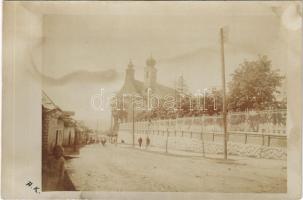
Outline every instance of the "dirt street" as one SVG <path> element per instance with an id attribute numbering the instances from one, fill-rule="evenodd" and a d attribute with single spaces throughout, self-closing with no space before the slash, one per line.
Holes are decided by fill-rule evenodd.
<path id="1" fill-rule="evenodd" d="M 286 192 L 287 183 L 286 178 L 286 161 L 258 159 L 237 157 L 231 157 L 231 161 L 225 161 L 215 158 L 204 158 L 197 156 L 168 155 L 164 153 L 147 151 L 146 150 L 134 149 L 129 146 L 123 146 L 107 145 L 104 147 L 100 144 L 95 144 L 86 146 L 80 150 L 80 158 L 71 159 L 66 162 L 66 166 L 71 179 L 77 190 L 86 191 L 136 191 L 191 192 Z"/>

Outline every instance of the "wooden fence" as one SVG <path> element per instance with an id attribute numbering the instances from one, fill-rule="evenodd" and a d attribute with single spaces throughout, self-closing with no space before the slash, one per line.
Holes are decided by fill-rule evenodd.
<path id="1" fill-rule="evenodd" d="M 287 114 L 286 110 L 270 110 L 272 111 L 252 112 L 247 112 L 229 113 L 227 117 L 227 129 L 229 140 L 236 140 L 236 142 L 247 143 L 248 139 L 252 137 L 261 139 L 261 144 L 269 146 L 271 145 L 271 140 L 282 140 L 285 145 L 287 137 L 286 130 L 286 124 Z M 215 141 L 215 138 L 223 138 L 223 127 L 222 116 L 209 116 L 203 115 L 205 116 L 172 119 L 164 120 L 142 121 L 134 122 L 134 134 L 145 134 L 175 136 L 195 138 L 200 138 L 202 139 L 207 137 L 210 140 Z M 120 130 L 127 130 L 132 133 L 133 125 L 132 121 L 127 123 L 121 123 L 119 127 Z"/>

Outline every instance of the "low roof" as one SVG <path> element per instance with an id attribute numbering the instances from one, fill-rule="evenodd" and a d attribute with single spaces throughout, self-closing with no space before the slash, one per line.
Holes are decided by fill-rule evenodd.
<path id="1" fill-rule="evenodd" d="M 49 110 L 53 110 L 56 109 L 62 111 L 52 100 L 48 97 L 44 91 L 42 93 L 42 105 L 45 109 Z"/>
<path id="2" fill-rule="evenodd" d="M 117 96 L 122 96 L 123 94 L 134 95 L 134 94 L 142 96 L 145 94 L 145 90 L 144 83 L 141 81 L 135 80 L 125 82 L 123 86 L 118 93 Z M 174 95 L 176 91 L 172 88 L 156 83 L 155 87 L 153 88 L 152 89 L 152 93 L 158 96 L 163 97 L 167 95 Z"/>

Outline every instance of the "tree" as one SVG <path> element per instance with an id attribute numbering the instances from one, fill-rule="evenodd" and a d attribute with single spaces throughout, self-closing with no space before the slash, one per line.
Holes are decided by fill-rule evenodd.
<path id="1" fill-rule="evenodd" d="M 266 56 L 261 56 L 255 61 L 246 61 L 240 65 L 240 66 L 232 75 L 232 79 L 228 86 L 229 86 L 228 108 L 235 111 L 256 110 L 262 110 L 272 108 L 277 104 L 276 96 L 279 92 L 278 88 L 281 86 L 284 77 L 280 75 L 278 70 L 273 70 L 271 62 Z"/>
<path id="2" fill-rule="evenodd" d="M 206 114 L 210 115 L 217 114 L 221 112 L 222 112 L 222 106 L 223 104 L 222 99 L 223 94 L 222 90 L 218 90 L 215 88 L 213 88 L 210 92 L 210 93 L 206 98 L 206 107 L 207 109 Z"/>

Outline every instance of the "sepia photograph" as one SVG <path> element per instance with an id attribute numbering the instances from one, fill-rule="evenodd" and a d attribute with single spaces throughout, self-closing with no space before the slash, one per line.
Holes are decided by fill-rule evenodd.
<path id="1" fill-rule="evenodd" d="M 101 196 L 85 196 L 83 192 L 101 192 L 108 195 L 117 193 L 122 195 L 113 197 L 123 199 L 123 194 L 143 194 L 147 192 L 167 194 L 193 194 L 202 196 L 184 196 L 185 199 L 201 199 L 204 193 L 211 194 L 270 194 L 283 199 L 297 199 L 301 186 L 301 40 L 302 6 L 300 1 L 277 1 L 243 2 L 199 1 L 187 2 L 183 1 L 161 2 L 121 1 L 79 2 L 28 1 L 26 2 L 4 2 L 4 62 L 8 67 L 4 74 L 4 99 L 9 104 L 3 111 L 10 113 L 4 122 L 4 154 L 9 161 L 2 171 L 2 183 L 7 183 L 3 190 L 10 194 L 15 194 L 14 188 L 22 188 L 39 198 L 54 192 L 67 192 L 63 198 L 97 198 Z M 70 192 L 81 192 L 80 196 L 69 196 Z M 9 130 L 17 132 L 10 138 Z M 34 170 L 27 169 L 31 164 Z M 171 195 L 163 199 L 172 199 Z M 264 199 L 257 196 L 253 199 Z"/>

